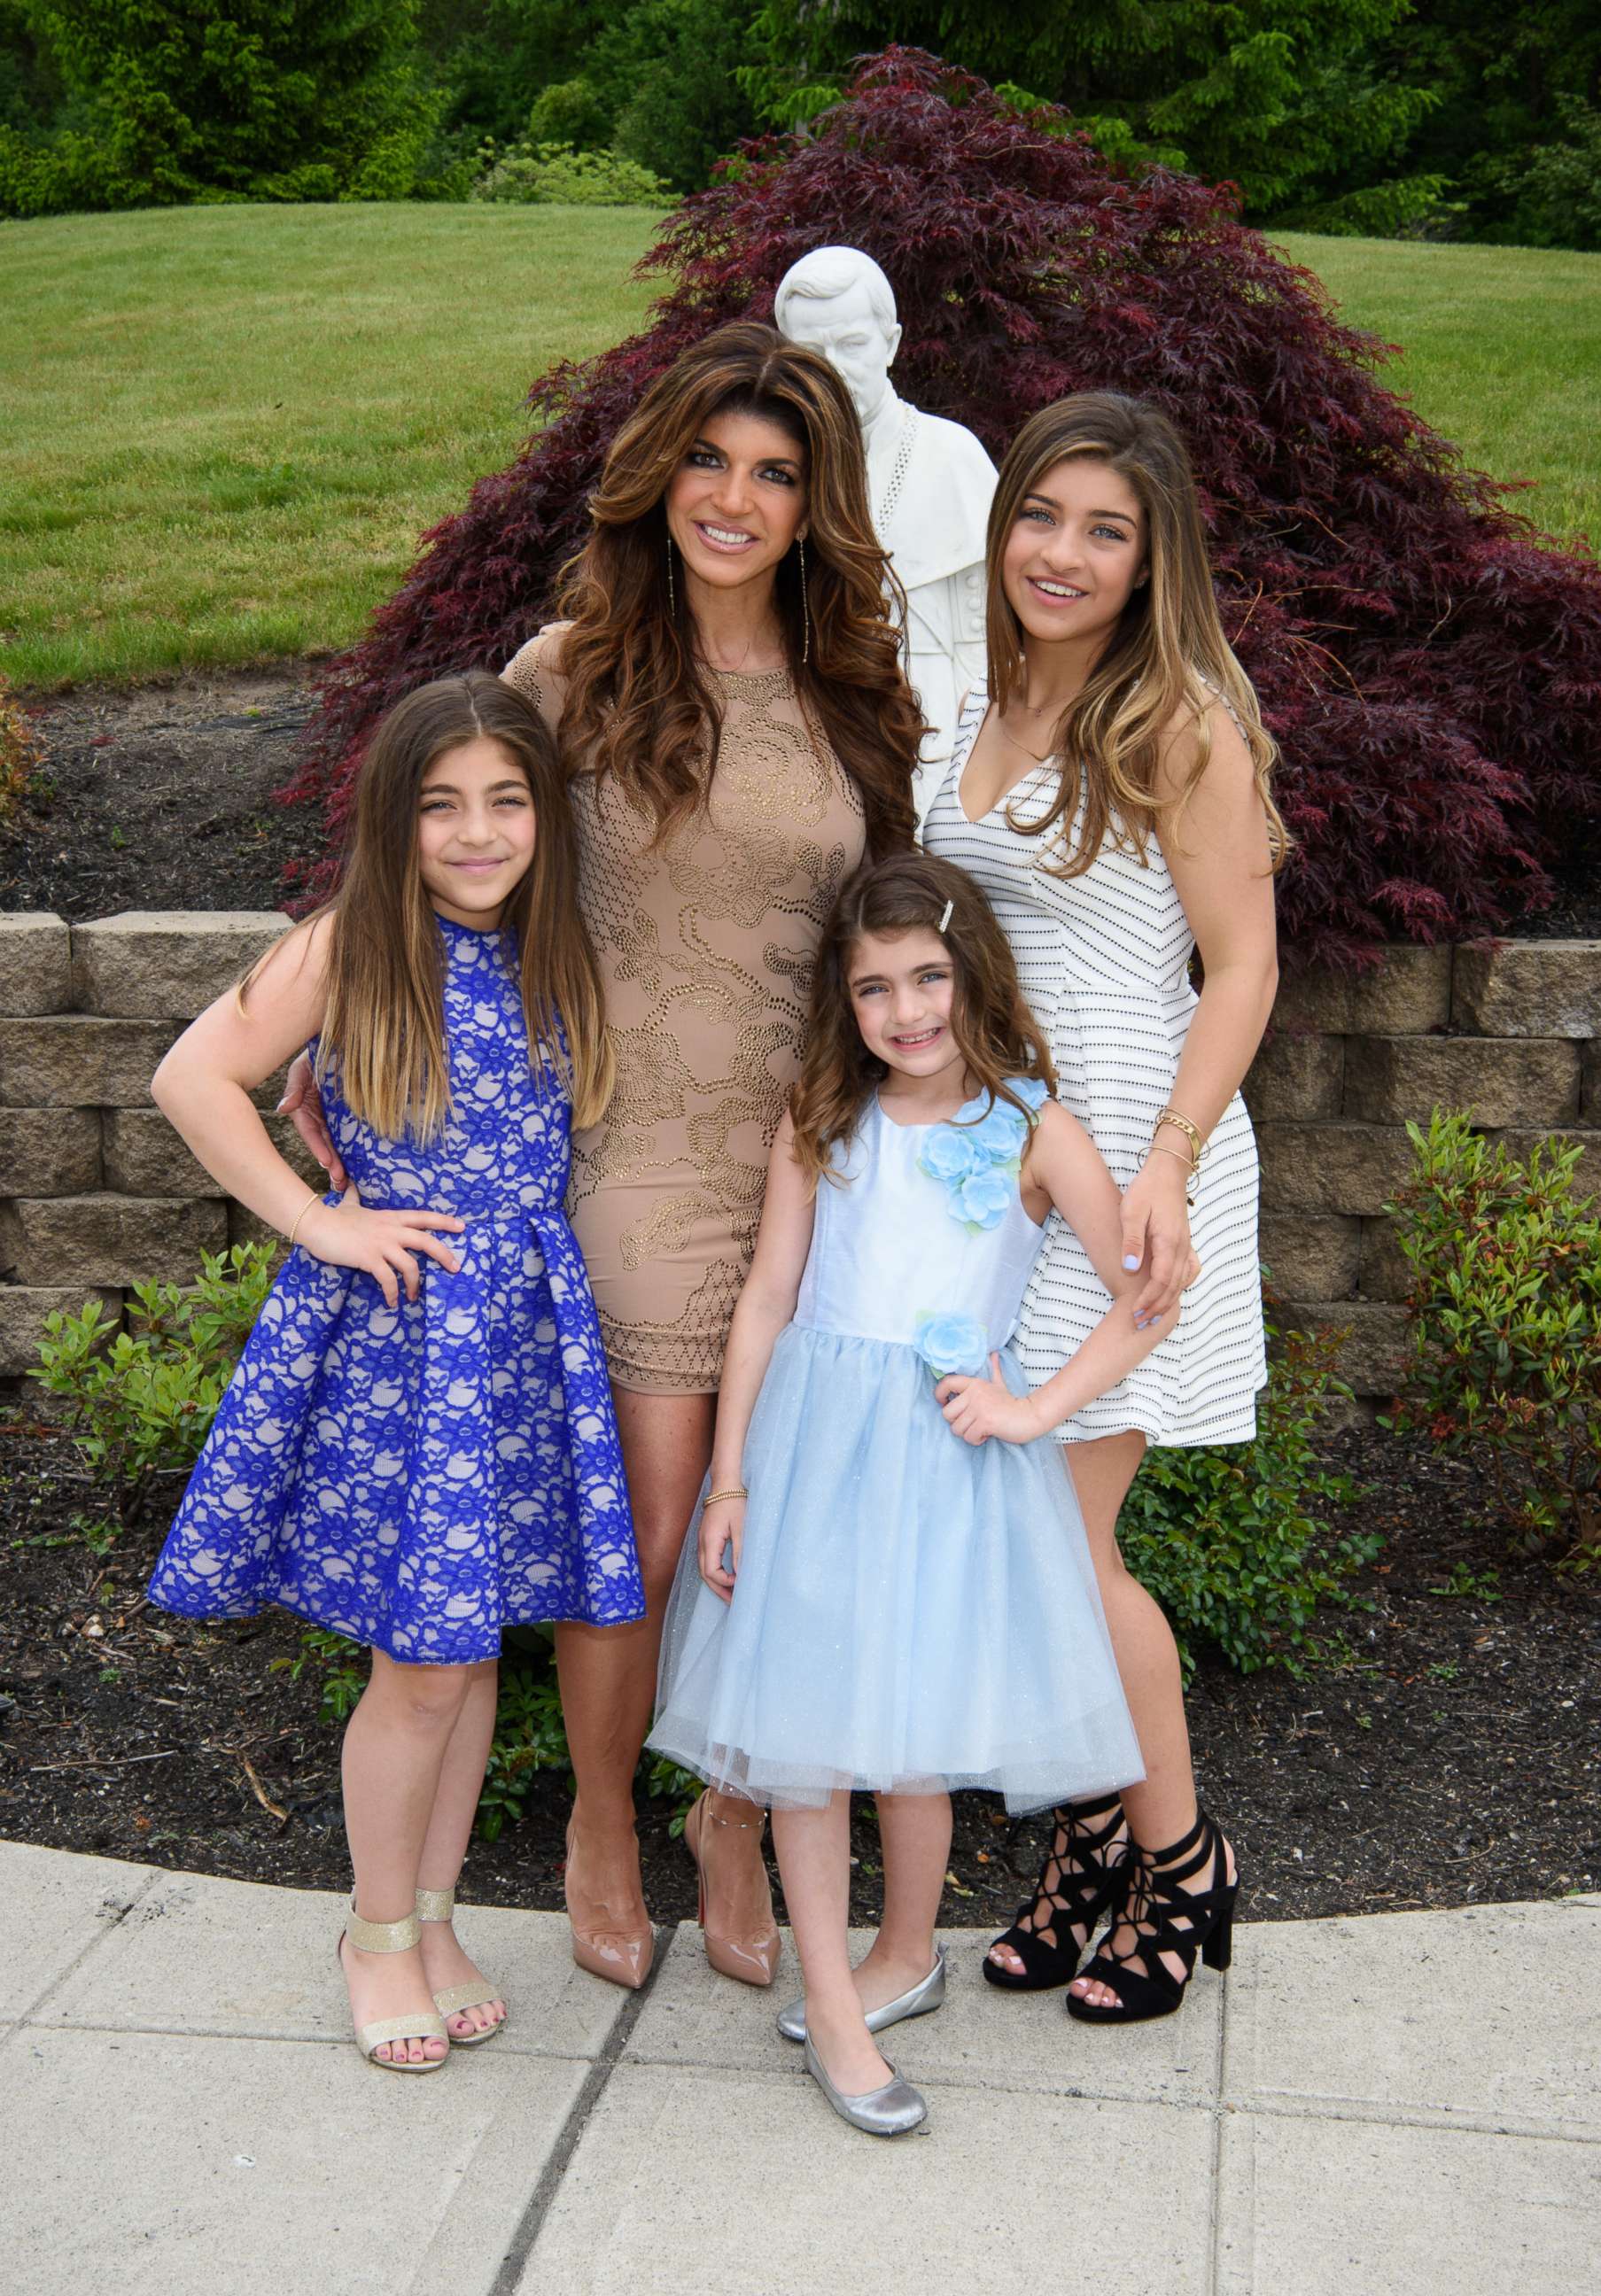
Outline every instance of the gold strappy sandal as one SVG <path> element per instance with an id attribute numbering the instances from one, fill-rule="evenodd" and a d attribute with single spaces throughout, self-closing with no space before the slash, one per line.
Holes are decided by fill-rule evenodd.
<path id="1" fill-rule="evenodd" d="M 432 1997 L 441 2017 L 446 2019 L 504 1998 L 493 1987 L 483 1990 L 489 1980 L 480 1980 L 435 1992 Z M 455 1890 L 434 1891 L 417 1890 L 415 1906 L 417 1922 L 453 1923 L 456 1901 Z M 468 2047 L 492 2038 L 504 2028 L 505 2017 L 497 2022 L 464 2035 L 447 2034 L 452 2047 Z"/>
<path id="2" fill-rule="evenodd" d="M 447 2058 L 411 2060 L 377 2057 L 374 2053 L 379 2046 L 404 2039 L 442 2040 L 449 2046 L 450 2038 L 442 2018 L 420 2009 L 405 2015 L 374 2021 L 355 2030 L 355 2042 L 363 2057 L 381 2069 L 409 2073 L 431 2072 L 440 2069 Z M 415 1914 L 390 1923 L 373 1923 L 357 1915 L 353 1891 L 343 1935 L 336 1947 L 336 1957 L 344 1974 L 342 1946 L 345 1937 L 360 1951 L 376 1954 L 405 1952 L 420 1945 L 420 1921 Z"/>

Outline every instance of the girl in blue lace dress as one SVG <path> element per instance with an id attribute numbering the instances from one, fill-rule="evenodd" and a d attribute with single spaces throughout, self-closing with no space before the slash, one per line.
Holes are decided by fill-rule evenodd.
<path id="1" fill-rule="evenodd" d="M 341 891 L 193 1024 L 157 1070 L 154 1097 L 208 1171 L 292 1245 L 241 1362 L 154 1571 L 152 1599 L 188 1617 L 249 1617 L 275 1603 L 372 1646 L 372 1677 L 345 1734 L 342 1781 L 356 1889 L 340 1950 L 362 2054 L 393 2070 L 424 2070 L 499 2029 L 505 2007 L 454 1939 L 452 1904 L 492 1737 L 500 1631 L 510 1622 L 638 1620 L 645 1608 L 605 1365 L 586 1273 L 563 1211 L 571 1126 L 595 1120 L 610 1085 L 598 972 L 574 902 L 574 843 L 554 748 L 532 705 L 492 676 L 476 673 L 424 686 L 398 705 L 375 733 L 357 780 L 354 835 Z M 309 1040 L 348 1190 L 318 1197 L 278 1154 L 252 1102 L 255 1090 Z"/>
<path id="2" fill-rule="evenodd" d="M 1121 1268 L 1120 1196 L 1086 1130 L 1052 1099 L 1050 1060 L 1021 996 L 1009 946 L 978 887 L 954 865 L 915 853 L 864 868 L 845 887 L 818 947 L 805 1066 L 773 1151 L 755 1259 L 735 1315 L 718 1404 L 712 1466 L 669 1608 L 653 1747 L 726 1790 L 768 1802 L 806 1995 L 779 2017 L 835 2110 L 872 2134 L 896 2134 L 922 2121 L 926 2107 L 880 2056 L 873 2034 L 940 2005 L 944 1976 L 932 1938 L 951 1840 L 950 1786 L 989 1787 L 1022 1811 L 1137 1780 L 1141 1759 L 1103 1620 L 1080 1515 L 1047 1436 L 1056 1423 L 1125 1375 L 1170 1330 L 1178 1312 L 1137 1326 L 1129 1301 L 1139 1277 Z M 1074 1227 L 1112 1298 L 1106 1315 L 1055 1375 L 1030 1394 L 1006 1342 L 1051 1210 Z M 872 1950 L 854 1972 L 848 1959 L 850 1792 L 877 1794 L 886 1881 L 883 1921 Z"/>

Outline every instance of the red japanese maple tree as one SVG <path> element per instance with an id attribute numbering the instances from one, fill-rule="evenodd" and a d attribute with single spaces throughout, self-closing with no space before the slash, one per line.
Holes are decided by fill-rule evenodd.
<path id="1" fill-rule="evenodd" d="M 817 244 L 850 242 L 874 254 L 893 283 L 905 333 L 894 377 L 903 397 L 973 428 L 998 458 L 1024 416 L 1071 390 L 1109 387 L 1153 398 L 1187 435 L 1202 481 L 1224 619 L 1283 750 L 1277 791 L 1298 848 L 1280 885 L 1280 927 L 1291 954 L 1355 962 L 1387 938 L 1457 938 L 1496 927 L 1548 897 L 1545 865 L 1601 824 L 1601 568 L 1550 543 L 1375 376 L 1384 347 L 1337 322 L 1318 282 L 1238 222 L 1230 193 L 1164 173 L 1125 177 L 1058 115 L 1019 114 L 978 81 L 916 50 L 891 49 L 865 63 L 844 100 L 804 134 L 750 143 L 711 188 L 682 202 L 641 268 L 670 279 L 648 330 L 586 365 L 557 366 L 530 394 L 540 427 L 512 466 L 479 482 L 464 508 L 426 536 L 417 562 L 358 644 L 332 665 L 292 796 L 323 795 L 336 855 L 361 746 L 378 712 L 421 679 L 472 662 L 500 666 L 545 616 L 558 569 L 584 535 L 587 496 L 620 419 L 684 346 L 734 316 L 766 316 L 784 270 Z"/>

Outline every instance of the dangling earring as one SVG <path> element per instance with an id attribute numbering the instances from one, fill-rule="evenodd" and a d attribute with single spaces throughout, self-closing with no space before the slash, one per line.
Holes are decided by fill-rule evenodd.
<path id="1" fill-rule="evenodd" d="M 803 619 L 803 640 L 802 666 L 806 666 L 809 660 L 810 625 L 808 596 L 804 541 L 803 537 L 798 543 Z"/>
<path id="2" fill-rule="evenodd" d="M 669 532 L 667 538 L 666 555 L 667 584 L 669 594 L 669 618 L 676 621 L 676 596 L 673 570 L 673 546 Z"/>

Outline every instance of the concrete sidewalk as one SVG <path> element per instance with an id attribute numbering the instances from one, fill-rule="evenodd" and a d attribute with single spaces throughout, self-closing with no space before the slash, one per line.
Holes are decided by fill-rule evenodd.
<path id="1" fill-rule="evenodd" d="M 1180 2017 L 1117 2033 L 1068 2023 L 1058 1996 L 998 1997 L 979 1980 L 980 1935 L 953 1931 L 948 2006 L 891 2037 L 893 2059 L 930 2096 L 928 2133 L 886 2144 L 834 2120 L 771 2021 L 796 1986 L 792 1956 L 768 1997 L 713 1977 L 692 1925 L 662 1936 L 650 1987 L 629 1997 L 575 1970 L 559 1916 L 469 1909 L 462 1934 L 512 2001 L 508 2034 L 421 2081 L 374 2071 L 354 2052 L 334 1964 L 338 1900 L 0 1843 L 0 2150 L 8 2295 L 332 2296 L 379 2289 L 401 2296 L 901 2296 L 968 2287 L 984 2296 L 1572 2296 L 1601 2270 L 1601 1898 L 1236 1930 L 1234 1971 L 1199 1976 Z"/>

